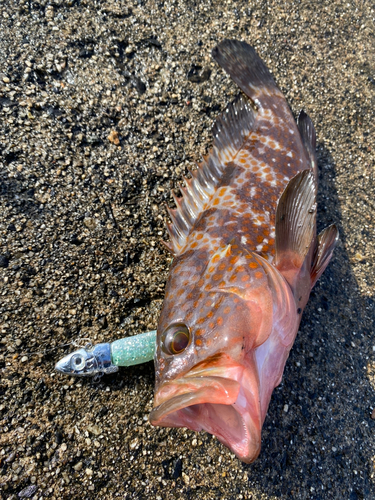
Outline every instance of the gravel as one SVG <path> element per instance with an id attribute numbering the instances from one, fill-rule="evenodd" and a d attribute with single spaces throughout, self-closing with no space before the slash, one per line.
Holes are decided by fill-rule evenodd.
<path id="1" fill-rule="evenodd" d="M 375 499 L 374 477 L 375 431 L 374 291 L 375 279 L 374 219 L 375 215 L 374 152 L 375 66 L 374 7 L 370 2 L 242 1 L 176 1 L 10 0 L 0 5 L 0 332 L 0 499 L 191 499 Z M 244 39 L 253 45 L 271 69 L 295 114 L 303 107 L 316 125 L 320 172 L 319 227 L 336 221 L 342 237 L 332 262 L 313 292 L 280 386 L 275 390 L 264 426 L 262 452 L 255 464 L 243 465 L 211 435 L 184 430 L 152 428 L 147 420 L 153 397 L 153 365 L 136 366 L 96 381 L 67 379 L 54 373 L 54 363 L 88 338 L 93 342 L 104 342 L 156 328 L 170 260 L 160 241 L 166 239 L 164 202 L 172 203 L 171 192 L 199 157 L 210 149 L 212 120 L 237 93 L 237 89 L 209 57 L 212 47 L 224 37 Z"/>

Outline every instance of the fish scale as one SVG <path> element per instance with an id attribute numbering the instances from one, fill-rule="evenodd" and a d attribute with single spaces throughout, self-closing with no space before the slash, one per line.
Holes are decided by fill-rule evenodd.
<path id="1" fill-rule="evenodd" d="M 338 235 L 336 227 L 331 226 L 316 238 L 316 204 L 317 174 L 314 127 L 308 116 L 302 111 L 297 125 L 283 96 L 263 62 L 247 43 L 225 39 L 213 51 L 213 57 L 230 75 L 242 92 L 217 119 L 213 127 L 213 145 L 210 154 L 204 158 L 181 189 L 182 197 L 175 197 L 176 209 L 169 209 L 172 223 L 168 225 L 170 240 L 167 246 L 174 256 L 158 327 L 155 357 L 155 400 L 149 421 L 154 425 L 181 427 L 210 432 L 245 462 L 252 462 L 260 452 L 261 430 L 273 390 L 279 383 L 312 287 L 330 260 Z"/>

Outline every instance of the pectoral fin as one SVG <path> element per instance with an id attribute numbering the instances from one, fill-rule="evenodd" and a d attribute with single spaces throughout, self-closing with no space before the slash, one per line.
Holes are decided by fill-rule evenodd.
<path id="1" fill-rule="evenodd" d="M 284 191 L 279 201 L 276 213 L 276 252 L 274 264 L 283 275 L 290 285 L 295 288 L 296 280 L 314 241 L 316 230 L 316 185 L 313 171 L 309 169 L 301 172 L 291 179 Z"/>
<path id="2" fill-rule="evenodd" d="M 311 282 L 313 287 L 324 271 L 328 264 L 332 256 L 335 247 L 338 241 L 339 237 L 339 233 L 337 227 L 333 224 L 324 229 L 319 235 L 313 259 L 311 271 Z"/>

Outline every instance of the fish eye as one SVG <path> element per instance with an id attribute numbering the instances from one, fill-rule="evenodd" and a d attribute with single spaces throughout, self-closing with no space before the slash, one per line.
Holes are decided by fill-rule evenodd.
<path id="1" fill-rule="evenodd" d="M 165 353 L 172 355 L 179 354 L 185 350 L 189 342 L 190 337 L 190 333 L 188 327 L 184 324 L 174 324 L 166 329 L 162 336 L 162 348 Z"/>
<path id="2" fill-rule="evenodd" d="M 82 370 L 85 366 L 85 361 L 83 357 L 79 354 L 76 354 L 72 356 L 70 364 L 71 364 L 71 368 L 76 371 L 78 371 Z"/>

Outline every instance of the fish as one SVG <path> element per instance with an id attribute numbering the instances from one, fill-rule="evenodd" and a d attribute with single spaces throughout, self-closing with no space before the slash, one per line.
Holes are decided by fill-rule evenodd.
<path id="1" fill-rule="evenodd" d="M 318 235 L 316 229 L 318 169 L 316 154 L 316 133 L 311 120 L 305 112 L 301 111 L 296 122 L 283 95 L 265 64 L 250 45 L 242 41 L 224 39 L 212 51 L 213 59 L 227 72 L 240 89 L 240 93 L 227 107 L 213 125 L 213 144 L 210 152 L 191 173 L 191 178 L 185 178 L 180 197 L 174 196 L 176 209 L 168 209 L 171 222 L 167 225 L 170 240 L 166 245 L 173 257 L 157 331 L 155 355 L 155 385 L 154 406 L 149 416 L 150 423 L 155 426 L 188 428 L 194 431 L 205 431 L 213 435 L 243 462 L 251 463 L 258 457 L 261 447 L 261 432 L 274 388 L 280 384 L 286 362 L 312 288 L 328 264 L 338 240 L 337 225 L 331 225 Z"/>

